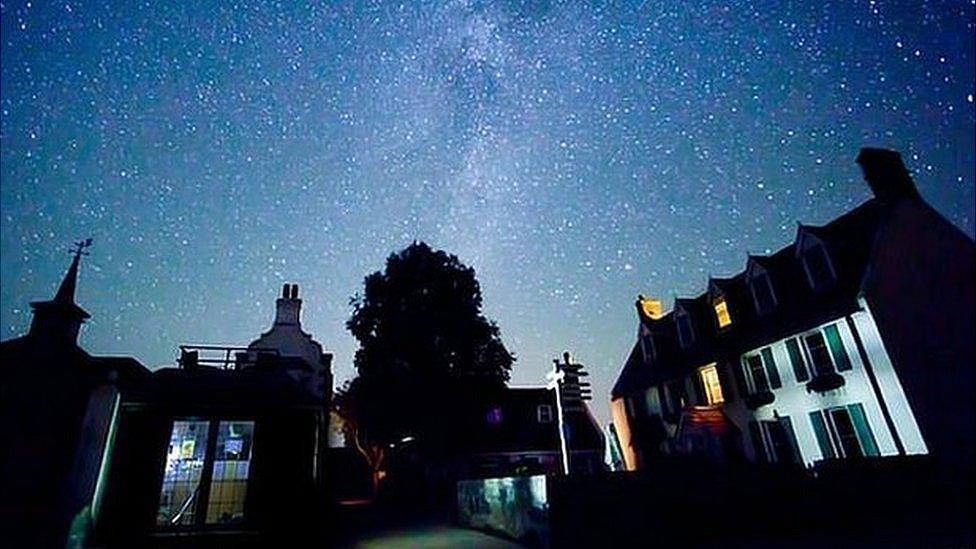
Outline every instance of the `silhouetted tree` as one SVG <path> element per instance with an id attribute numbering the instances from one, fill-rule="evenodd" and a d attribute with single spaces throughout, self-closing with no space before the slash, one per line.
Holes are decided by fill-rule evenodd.
<path id="1" fill-rule="evenodd" d="M 354 311 L 346 326 L 361 345 L 354 358 L 358 376 L 337 392 L 336 409 L 346 420 L 346 435 L 368 459 L 376 475 L 381 469 L 386 449 L 406 438 L 413 440 L 432 457 L 456 449 L 460 429 L 458 408 L 486 394 L 503 388 L 508 380 L 514 359 L 501 342 L 497 326 L 481 314 L 482 295 L 473 269 L 462 264 L 456 256 L 433 250 L 425 243 L 416 243 L 388 257 L 385 270 L 365 277 L 364 292 L 351 299 Z"/>

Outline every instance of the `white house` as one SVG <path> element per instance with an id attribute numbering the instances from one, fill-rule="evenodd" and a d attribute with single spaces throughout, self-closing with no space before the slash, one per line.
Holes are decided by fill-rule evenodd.
<path id="1" fill-rule="evenodd" d="M 719 460 L 738 459 L 811 465 L 820 460 L 932 453 L 947 464 L 971 464 L 974 454 L 973 394 L 976 245 L 922 200 L 898 152 L 863 148 L 858 160 L 875 197 L 824 226 L 799 226 L 793 243 L 768 256 L 750 256 L 743 271 L 730 278 L 710 280 L 706 291 L 691 299 L 676 299 L 671 313 L 656 312 L 643 297 L 638 300 L 639 336 L 612 392 L 614 421 L 628 469 L 635 469 L 656 453 L 703 453 Z"/>

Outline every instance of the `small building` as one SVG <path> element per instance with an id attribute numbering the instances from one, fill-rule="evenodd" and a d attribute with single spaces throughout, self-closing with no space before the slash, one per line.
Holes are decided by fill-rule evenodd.
<path id="1" fill-rule="evenodd" d="M 330 401 L 332 389 L 331 354 L 323 352 L 321 345 L 301 330 L 298 286 L 286 284 L 276 303 L 277 309 L 272 328 L 246 347 L 181 345 L 179 365 L 155 370 L 146 381 L 122 397 L 111 463 L 107 468 L 105 495 L 93 541 L 98 544 L 132 546 L 176 540 L 192 540 L 193 545 L 209 538 L 238 543 L 264 543 L 267 539 L 324 538 L 322 527 L 327 506 L 326 475 Z"/>
<path id="2" fill-rule="evenodd" d="M 562 474 L 557 404 L 554 390 L 542 387 L 508 387 L 476 408 L 471 432 L 478 435 L 471 438 L 466 467 L 466 477 L 492 477 L 531 474 Z M 573 472 L 592 473 L 603 469 L 605 447 L 601 429 L 587 408 L 581 405 L 582 411 L 566 412 L 565 417 L 571 468 Z"/>
<path id="3" fill-rule="evenodd" d="M 68 270 L 52 300 L 32 302 L 33 320 L 26 335 L 0 343 L 0 518 L 0 527 L 5 545 L 12 547 L 63 547 L 83 539 L 94 518 L 103 494 L 103 471 L 109 457 L 113 421 L 123 395 L 150 375 L 149 371 L 134 358 L 93 356 L 79 346 L 77 340 L 82 324 L 91 316 L 75 302 L 80 260 L 91 240 L 79 244 Z"/>
<path id="4" fill-rule="evenodd" d="M 627 469 L 638 469 L 656 454 L 698 454 L 714 459 L 814 465 L 818 461 L 881 456 L 932 454 L 940 463 L 959 468 L 971 467 L 974 457 L 974 402 L 976 245 L 921 198 L 898 152 L 863 148 L 857 160 L 874 197 L 823 226 L 799 225 L 793 242 L 772 255 L 749 255 L 744 270 L 728 278 L 712 278 L 699 296 L 677 300 L 666 315 L 643 297 L 637 301 L 638 337 L 612 391 L 613 418 Z"/>

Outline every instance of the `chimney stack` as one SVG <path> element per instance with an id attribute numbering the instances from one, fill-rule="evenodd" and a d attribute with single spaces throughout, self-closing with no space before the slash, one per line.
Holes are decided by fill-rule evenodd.
<path id="1" fill-rule="evenodd" d="M 883 200 L 892 200 L 909 197 L 918 198 L 918 192 L 914 182 L 899 153 L 893 150 L 877 148 L 862 148 L 856 160 L 862 169 L 864 177 L 876 198 Z"/>
<path id="2" fill-rule="evenodd" d="M 283 285 L 281 297 L 276 300 L 276 313 L 274 325 L 289 325 L 300 326 L 300 315 L 301 301 L 298 297 L 298 284 L 286 284 Z"/>

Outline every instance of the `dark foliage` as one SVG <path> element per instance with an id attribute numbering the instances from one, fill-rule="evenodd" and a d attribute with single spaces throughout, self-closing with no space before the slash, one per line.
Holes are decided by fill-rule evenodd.
<path id="1" fill-rule="evenodd" d="M 345 419 L 347 436 L 355 430 L 356 442 L 365 447 L 387 447 L 408 438 L 427 453 L 443 453 L 459 449 L 459 438 L 466 405 L 505 387 L 514 359 L 501 342 L 497 326 L 481 314 L 482 295 L 473 269 L 462 264 L 456 256 L 433 250 L 425 243 L 415 243 L 388 258 L 385 270 L 368 275 L 364 282 L 364 292 L 351 300 L 354 311 L 346 326 L 361 344 L 354 359 L 358 375 L 336 394 L 336 408 Z"/>

